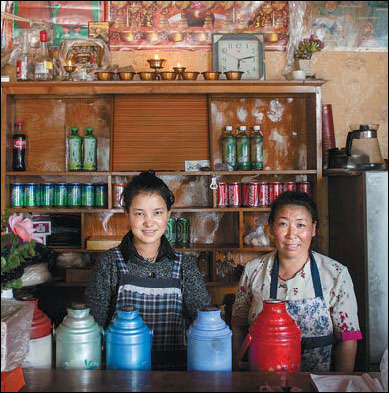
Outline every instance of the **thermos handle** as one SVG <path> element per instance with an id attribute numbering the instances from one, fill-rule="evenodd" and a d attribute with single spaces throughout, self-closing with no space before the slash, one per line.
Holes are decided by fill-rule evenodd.
<path id="1" fill-rule="evenodd" d="M 352 142 L 355 137 L 356 137 L 356 134 L 353 130 L 352 132 L 348 132 L 346 143 L 346 152 L 347 156 L 351 156 L 351 152 Z"/>
<path id="2" fill-rule="evenodd" d="M 243 362 L 242 360 L 248 348 L 251 343 L 252 339 L 252 336 L 249 332 L 246 336 L 245 340 L 239 352 L 239 367 L 245 369 L 249 368 L 248 367 L 248 362 Z"/>

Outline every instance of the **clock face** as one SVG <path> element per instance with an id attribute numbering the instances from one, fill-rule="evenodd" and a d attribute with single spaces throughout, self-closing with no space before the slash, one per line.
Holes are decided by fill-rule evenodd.
<path id="1" fill-rule="evenodd" d="M 263 64 L 263 52 L 261 48 L 262 43 L 257 39 L 240 39 L 235 37 L 231 39 L 221 37 L 216 40 L 214 60 L 216 60 L 217 70 L 221 72 L 232 71 L 243 71 L 242 79 L 264 79 Z"/>

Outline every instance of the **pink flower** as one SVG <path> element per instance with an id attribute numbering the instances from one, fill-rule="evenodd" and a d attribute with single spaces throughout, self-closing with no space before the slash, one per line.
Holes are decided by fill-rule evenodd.
<path id="1" fill-rule="evenodd" d="M 19 237 L 24 241 L 30 242 L 33 240 L 42 244 L 43 240 L 38 237 L 34 237 L 33 234 L 35 231 L 32 221 L 30 219 L 26 218 L 23 219 L 23 214 L 18 215 L 14 214 L 9 217 L 9 226 L 11 230 L 15 235 Z"/>

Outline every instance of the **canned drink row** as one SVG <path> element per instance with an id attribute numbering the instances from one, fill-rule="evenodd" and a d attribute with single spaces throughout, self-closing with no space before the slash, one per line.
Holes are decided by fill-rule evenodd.
<path id="1" fill-rule="evenodd" d="M 176 218 L 169 218 L 167 227 L 165 235 L 170 244 L 186 245 L 190 243 L 190 223 L 188 219 L 182 218 L 174 219 Z"/>
<path id="2" fill-rule="evenodd" d="M 273 201 L 277 199 L 280 194 L 285 191 L 296 191 L 305 192 L 311 195 L 311 187 L 310 182 L 305 181 L 303 182 L 251 182 L 247 183 L 233 182 L 229 183 L 219 182 L 217 190 L 217 207 L 269 207 Z"/>
<path id="3" fill-rule="evenodd" d="M 20 207 L 82 207 L 94 207 L 103 208 L 107 206 L 107 185 L 104 183 L 50 183 L 13 183 L 11 186 L 11 207 L 15 208 Z"/>

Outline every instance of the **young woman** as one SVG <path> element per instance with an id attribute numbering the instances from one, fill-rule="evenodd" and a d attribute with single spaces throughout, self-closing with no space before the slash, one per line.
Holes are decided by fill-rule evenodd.
<path id="1" fill-rule="evenodd" d="M 195 319 L 197 310 L 203 306 L 210 305 L 210 298 L 194 258 L 175 251 L 164 236 L 174 200 L 174 196 L 164 182 L 149 171 L 136 176 L 126 187 L 123 193 L 124 204 L 129 220 L 130 229 L 118 247 L 112 249 L 101 255 L 94 268 L 94 273 L 86 293 L 87 304 L 96 320 L 105 327 L 110 323 L 116 309 L 124 305 L 132 305 L 137 309 L 147 325 L 153 330 L 153 346 L 152 355 L 153 369 L 185 369 L 186 354 L 185 349 L 185 331 L 189 324 Z"/>
<path id="2" fill-rule="evenodd" d="M 338 371 L 349 372 L 353 371 L 358 339 L 362 339 L 357 314 L 357 305 L 351 277 L 346 267 L 331 259 L 311 250 L 312 237 L 315 237 L 318 225 L 318 216 L 315 204 L 306 193 L 296 192 L 284 192 L 272 205 L 269 219 L 270 231 L 276 250 L 248 263 L 242 276 L 233 309 L 232 323 L 234 335 L 234 364 L 237 365 L 237 354 L 249 326 L 262 310 L 263 300 L 270 299 L 286 300 L 288 311 L 300 327 L 302 335 L 302 371 L 330 371 L 332 346 L 337 341 L 334 353 L 334 368 Z"/>

